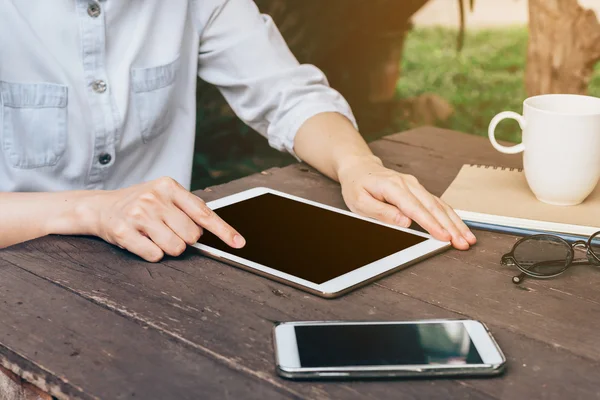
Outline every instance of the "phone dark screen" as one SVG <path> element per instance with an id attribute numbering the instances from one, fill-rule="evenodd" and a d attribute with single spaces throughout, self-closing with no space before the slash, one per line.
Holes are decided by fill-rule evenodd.
<path id="1" fill-rule="evenodd" d="M 322 283 L 422 242 L 425 238 L 324 209 L 269 193 L 217 209 L 215 212 L 243 235 L 247 243 L 243 249 L 232 249 L 210 232 L 206 231 L 198 242 L 214 248 L 298 277 L 317 284 Z"/>
<path id="2" fill-rule="evenodd" d="M 405 324 L 313 326 L 296 326 L 295 331 L 301 367 L 379 366 L 384 365 L 469 364 L 483 364 L 482 360 L 462 323 L 433 323 L 429 324 Z"/>

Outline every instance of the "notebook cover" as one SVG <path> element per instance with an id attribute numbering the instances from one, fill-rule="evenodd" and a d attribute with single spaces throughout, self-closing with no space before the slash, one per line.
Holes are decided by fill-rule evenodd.
<path id="1" fill-rule="evenodd" d="M 538 201 L 529 188 L 525 179 L 524 173 L 520 170 L 493 167 L 477 165 L 465 165 L 450 186 L 443 195 L 442 199 L 455 209 L 460 216 L 465 220 L 476 222 L 482 226 L 486 224 L 514 228 L 525 230 L 552 232 L 560 232 L 578 235 L 590 235 L 600 229 L 600 184 L 595 190 L 582 204 L 575 206 L 555 206 Z"/>

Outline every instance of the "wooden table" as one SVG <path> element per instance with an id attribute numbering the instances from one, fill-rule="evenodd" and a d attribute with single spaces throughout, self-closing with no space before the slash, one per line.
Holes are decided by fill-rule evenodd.
<path id="1" fill-rule="evenodd" d="M 190 251 L 153 265 L 94 238 L 48 237 L 0 251 L 0 364 L 59 398 L 154 399 L 187 399 L 214 398 L 255 399 L 312 398 L 316 399 L 483 398 L 523 399 L 536 398 L 576 399 L 600 398 L 600 271 L 591 267 L 576 267 L 559 278 L 545 281 L 528 279 L 519 287 L 510 282 L 515 270 L 499 265 L 501 254 L 510 249 L 516 238 L 478 231 L 478 244 L 467 253 L 451 250 L 335 300 L 325 300 L 217 262 Z M 274 321 L 330 319 L 393 320 L 448 317 L 478 318 L 488 324 L 508 358 L 508 370 L 503 377 L 490 379 L 341 382 L 289 382 L 275 375 L 271 333 Z M 497 154 L 484 138 L 431 128 L 425 128 L 387 137 L 371 144 L 373 149 L 392 169 L 416 175 L 427 188 L 440 195 L 453 179 L 463 163 L 481 163 L 518 167 L 521 157 Z M 257 186 L 265 186 L 342 208 L 339 186 L 301 164 L 275 169 L 197 193 L 207 201 Z"/>

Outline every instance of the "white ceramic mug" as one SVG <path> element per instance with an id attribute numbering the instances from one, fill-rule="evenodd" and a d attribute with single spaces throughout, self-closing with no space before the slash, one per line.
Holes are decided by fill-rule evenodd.
<path id="1" fill-rule="evenodd" d="M 530 97 L 523 102 L 523 116 L 513 112 L 502 112 L 493 118 L 489 127 L 489 137 L 494 148 L 503 153 L 512 154 L 524 152 L 524 170 L 526 179 L 532 191 L 539 200 L 554 205 L 575 205 L 584 201 L 595 188 L 600 179 L 600 98 L 580 95 L 552 94 Z M 515 119 L 523 130 L 522 143 L 509 147 L 501 145 L 495 139 L 495 129 L 499 122 L 506 118 Z"/>

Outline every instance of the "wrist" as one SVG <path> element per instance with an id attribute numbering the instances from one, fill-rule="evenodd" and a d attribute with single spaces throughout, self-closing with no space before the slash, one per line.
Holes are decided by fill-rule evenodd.
<path id="1" fill-rule="evenodd" d="M 378 157 L 371 153 L 366 154 L 352 155 L 346 155 L 340 158 L 338 162 L 336 162 L 336 177 L 339 182 L 347 172 L 353 170 L 358 167 L 372 165 L 382 166 L 383 164 L 382 160 Z"/>
<path id="2" fill-rule="evenodd" d="M 98 235 L 99 207 L 99 198 L 102 192 L 98 191 L 82 191 L 80 192 L 59 192 L 54 194 L 56 195 L 54 210 L 46 225 L 46 234 L 73 235 Z"/>

